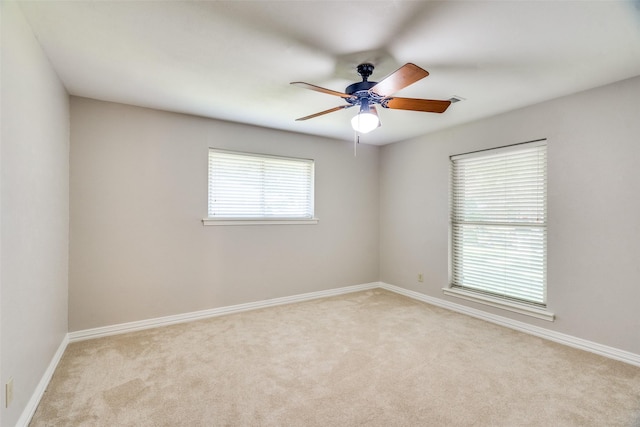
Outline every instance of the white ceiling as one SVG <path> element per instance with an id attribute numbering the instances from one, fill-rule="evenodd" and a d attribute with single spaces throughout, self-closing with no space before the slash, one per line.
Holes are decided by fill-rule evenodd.
<path id="1" fill-rule="evenodd" d="M 21 7 L 69 94 L 347 140 L 354 139 L 349 122 L 355 110 L 343 110 L 299 123 L 294 119 L 344 104 L 340 98 L 291 86 L 288 82 L 303 81 L 342 92 L 348 84 L 361 80 L 354 69 L 359 62 L 373 62 L 377 67 L 370 80 L 376 81 L 410 61 L 429 71 L 430 76 L 398 92 L 397 96 L 447 100 L 455 94 L 467 100 L 452 105 L 444 114 L 379 109 L 383 126 L 360 139 L 367 144 L 386 144 L 623 79 L 640 75 L 640 1 L 262 1 L 21 1 Z"/>

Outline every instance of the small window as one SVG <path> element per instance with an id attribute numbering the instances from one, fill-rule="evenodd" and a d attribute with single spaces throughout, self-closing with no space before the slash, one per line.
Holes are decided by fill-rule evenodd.
<path id="1" fill-rule="evenodd" d="M 269 223 L 315 223 L 314 212 L 314 164 L 313 160 L 282 157 L 209 149 L 208 207 L 208 218 L 204 220 L 206 225 Z"/>
<path id="2" fill-rule="evenodd" d="M 449 290 L 469 296 L 475 294 L 480 302 L 502 300 L 544 309 L 546 305 L 547 170 L 546 140 L 455 156 L 451 156 L 451 281 Z"/>

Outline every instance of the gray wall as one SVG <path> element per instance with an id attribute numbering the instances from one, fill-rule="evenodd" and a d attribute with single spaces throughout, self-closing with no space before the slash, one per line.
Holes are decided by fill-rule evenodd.
<path id="1" fill-rule="evenodd" d="M 0 351 L 0 372 L 2 395 L 0 424 L 10 426 L 16 423 L 67 332 L 68 225 L 69 181 L 69 113 L 68 96 L 37 42 L 16 3 L 2 0 L 2 75 L 1 182 Z M 10 377 L 14 378 L 14 402 L 5 410 L 5 384 Z"/>
<path id="2" fill-rule="evenodd" d="M 416 139 L 386 146 L 381 149 L 380 226 L 380 276 L 382 281 L 425 294 L 632 352 L 640 355 L 640 318 L 638 305 L 640 295 L 640 77 L 544 103 Z M 554 324 L 443 295 L 442 290 L 448 284 L 448 229 L 449 155 L 510 144 L 548 137 L 548 307 L 558 316 Z M 425 273 L 425 283 L 417 283 L 417 272 Z"/>
<path id="3" fill-rule="evenodd" d="M 355 159 L 350 143 L 87 99 L 71 97 L 71 210 L 69 305 L 69 324 L 72 331 L 371 282 L 378 280 L 379 252 L 378 231 L 379 147 L 361 145 Z M 200 220 L 207 215 L 207 165 L 208 147 L 315 159 L 316 177 L 315 204 L 319 225 L 204 226 Z"/>

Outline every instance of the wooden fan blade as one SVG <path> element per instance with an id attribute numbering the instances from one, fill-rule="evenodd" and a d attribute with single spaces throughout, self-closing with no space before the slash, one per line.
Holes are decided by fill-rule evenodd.
<path id="1" fill-rule="evenodd" d="M 310 115 L 296 119 L 296 121 L 302 121 L 317 117 L 323 115 L 343 109 L 349 108 L 353 106 L 354 105 L 342 105 L 344 106 L 340 106 L 336 107 L 320 112 Z"/>
<path id="2" fill-rule="evenodd" d="M 383 79 L 369 90 L 381 96 L 388 96 L 410 85 L 423 78 L 427 77 L 430 74 L 425 70 L 412 63 L 407 63 Z"/>
<path id="3" fill-rule="evenodd" d="M 351 96 L 345 93 L 339 92 L 324 88 L 318 86 L 303 82 L 291 82 L 290 84 L 307 89 L 308 89 L 344 98 L 351 98 Z"/>
<path id="4" fill-rule="evenodd" d="M 382 101 L 383 107 L 391 109 L 409 110 L 425 112 L 442 113 L 448 108 L 451 103 L 449 100 L 432 100 L 408 98 L 399 98 L 388 98 Z"/>

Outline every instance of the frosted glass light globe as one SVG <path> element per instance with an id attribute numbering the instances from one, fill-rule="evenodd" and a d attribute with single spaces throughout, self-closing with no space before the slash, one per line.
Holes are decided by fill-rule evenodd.
<path id="1" fill-rule="evenodd" d="M 360 113 L 352 118 L 351 123 L 354 130 L 360 133 L 365 134 L 375 129 L 379 126 L 379 120 L 377 115 L 372 113 Z"/>

